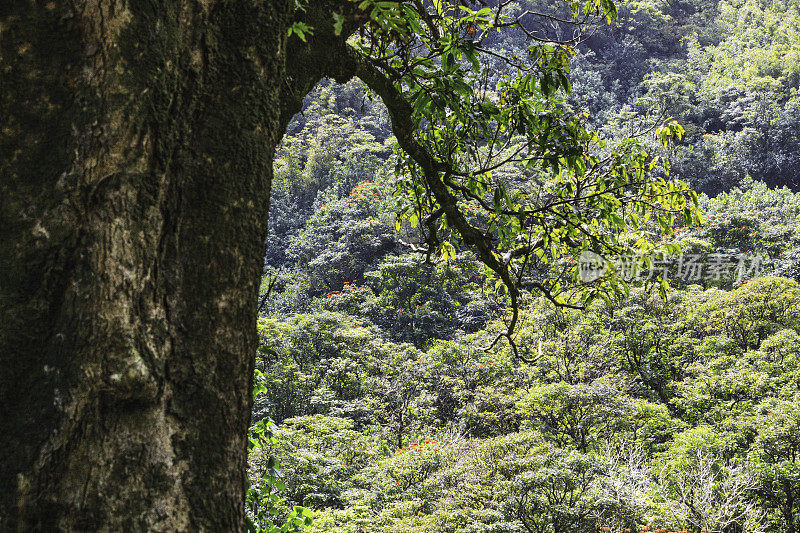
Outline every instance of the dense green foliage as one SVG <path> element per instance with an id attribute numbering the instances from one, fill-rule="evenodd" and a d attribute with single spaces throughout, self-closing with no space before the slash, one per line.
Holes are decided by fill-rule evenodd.
<path id="1" fill-rule="evenodd" d="M 593 531 L 606 526 L 615 531 L 645 526 L 722 531 L 788 531 L 798 510 L 800 425 L 798 358 L 800 351 L 800 293 L 797 251 L 800 195 L 751 181 L 743 188 L 699 201 L 707 216 L 702 227 L 679 229 L 674 239 L 686 250 L 744 250 L 765 255 L 762 274 L 781 274 L 736 282 L 703 280 L 698 284 L 677 283 L 666 302 L 638 288 L 629 296 L 585 311 L 559 311 L 543 300 L 528 303 L 516 339 L 525 363 L 506 350 L 483 351 L 500 324 L 504 307 L 485 283 L 480 265 L 466 252 L 449 262 L 425 264 L 421 258 L 401 253 L 387 195 L 380 185 L 362 183 L 340 199 L 331 194 L 293 238 L 300 242 L 336 230 L 339 237 L 321 244 L 317 256 L 386 240 L 390 243 L 362 256 L 341 252 L 353 262 L 324 270 L 310 261 L 285 266 L 270 296 L 273 311 L 259 323 L 264 340 L 258 359 L 264 387 L 255 409 L 256 420 L 271 416 L 278 424 L 274 440 L 264 452 L 281 458 L 287 491 L 280 493 L 281 506 L 303 505 L 316 510 L 312 531 Z M 369 190 L 373 230 L 364 233 L 356 199 Z M 333 223 L 331 213 L 352 219 L 341 225 Z M 346 91 L 347 87 L 326 87 L 321 91 Z"/>
<path id="2" fill-rule="evenodd" d="M 626 136 L 639 129 L 651 117 L 662 113 L 677 117 L 687 134 L 672 155 L 674 174 L 706 193 L 716 193 L 739 184 L 748 175 L 767 184 L 795 188 L 799 187 L 800 163 L 800 7 L 795 1 L 742 0 L 664 2 L 646 0 L 625 2 L 620 6 L 620 24 L 601 30 L 587 42 L 589 48 L 580 55 L 573 70 L 574 104 L 591 110 L 595 121 L 609 134 Z"/>
<path id="3" fill-rule="evenodd" d="M 569 79 L 555 82 L 573 88 L 555 108 L 591 111 L 586 123 L 568 128 L 598 127 L 607 138 L 621 140 L 672 115 L 687 129 L 679 146 L 664 148 L 656 139 L 644 142 L 651 152 L 671 156 L 673 173 L 698 189 L 703 222 L 692 226 L 674 220 L 675 232 L 648 222 L 633 225 L 660 250 L 675 245 L 707 262 L 716 256 L 761 255 L 760 271 L 691 280 L 673 278 L 665 300 L 640 283 L 579 310 L 556 309 L 546 297 L 525 295 L 514 336 L 517 352 L 502 344 L 486 349 L 507 328 L 509 301 L 475 255 L 455 239 L 432 254 L 411 252 L 430 237 L 420 223 L 429 211 L 414 205 L 413 166 L 394 146 L 386 108 L 364 95 L 362 84 L 322 82 L 305 101 L 303 113 L 294 118 L 277 158 L 260 326 L 263 341 L 256 360 L 260 385 L 253 416 L 262 437 L 253 439 L 254 517 L 304 515 L 300 505 L 314 510 L 310 532 L 493 532 L 678 531 L 794 533 L 800 525 L 800 197 L 792 191 L 800 174 L 800 18 L 797 1 L 646 1 L 621 3 L 619 23 L 597 29 L 570 60 Z M 438 116 L 436 100 L 415 102 L 416 110 L 468 153 L 470 139 L 448 130 L 449 113 L 477 113 L 461 120 L 483 127 L 501 111 L 486 106 L 448 103 Z M 512 197 L 550 170 L 544 164 L 499 171 L 495 179 L 511 185 L 495 201 L 510 209 Z M 477 201 L 465 208 L 467 219 L 476 227 L 496 226 L 499 241 L 512 219 L 497 219 Z M 538 267 L 541 279 L 558 279 L 557 271 L 583 248 L 566 245 Z M 508 57 L 525 53 L 526 35 L 509 30 L 492 42 L 493 50 Z M 435 86 L 448 77 L 421 76 Z"/>
<path id="4" fill-rule="evenodd" d="M 435 340 L 426 351 L 378 338 L 365 321 L 340 313 L 320 312 L 261 322 L 266 342 L 259 359 L 269 394 L 257 407 L 281 422 L 269 451 L 283 460 L 287 502 L 316 508 L 314 531 L 526 531 L 585 531 L 607 526 L 616 531 L 643 525 L 728 531 L 732 524 L 750 525 L 748 531 L 785 531 L 796 512 L 800 485 L 796 455 L 800 441 L 798 353 L 800 349 L 800 287 L 794 280 L 764 276 L 731 291 L 694 286 L 674 293 L 667 302 L 637 291 L 611 308 L 599 305 L 584 313 L 556 311 L 544 303 L 527 308 L 519 344 L 542 352 L 534 364 L 519 363 L 509 351 L 483 352 L 487 332 L 457 335 L 455 340 Z"/>
<path id="5" fill-rule="evenodd" d="M 316 508 L 315 531 L 525 531 L 525 522 L 535 531 L 586 531 L 609 525 L 615 531 L 644 525 L 728 531 L 731 524 L 753 523 L 753 531 L 785 531 L 797 510 L 800 481 L 795 455 L 800 442 L 798 353 L 800 349 L 800 285 L 786 278 L 762 277 L 731 291 L 694 286 L 674 293 L 667 302 L 637 291 L 611 308 L 599 305 L 587 312 L 557 312 L 544 303 L 527 308 L 519 344 L 542 352 L 534 364 L 519 363 L 509 351 L 483 352 L 487 332 L 457 335 L 455 340 L 435 340 L 426 351 L 378 338 L 364 321 L 341 313 L 321 312 L 262 322 L 266 343 L 259 360 L 270 393 L 258 407 L 281 422 L 270 451 L 283 459 L 288 502 Z"/>

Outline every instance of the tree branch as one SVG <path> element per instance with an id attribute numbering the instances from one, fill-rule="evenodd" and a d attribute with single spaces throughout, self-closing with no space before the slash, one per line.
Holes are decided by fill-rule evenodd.
<path id="1" fill-rule="evenodd" d="M 449 226 L 457 230 L 465 244 L 474 247 L 480 258 L 503 282 L 507 287 L 512 309 L 512 317 L 508 325 L 508 333 L 503 335 L 513 344 L 511 337 L 518 320 L 519 290 L 512 278 L 507 266 L 498 259 L 500 255 L 495 250 L 492 244 L 491 237 L 470 224 L 459 207 L 456 197 L 444 181 L 442 174 L 454 171 L 447 163 L 435 159 L 415 138 L 416 126 L 413 119 L 413 109 L 398 88 L 374 65 L 365 57 L 355 49 L 347 47 L 347 60 L 352 67 L 354 74 L 362 80 L 372 90 L 381 97 L 389 112 L 393 131 L 402 149 L 421 167 L 425 181 L 442 209 Z"/>

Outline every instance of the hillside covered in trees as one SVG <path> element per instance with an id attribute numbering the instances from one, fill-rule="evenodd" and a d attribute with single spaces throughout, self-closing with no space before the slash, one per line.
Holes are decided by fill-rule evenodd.
<path id="1" fill-rule="evenodd" d="M 512 313 L 511 302 L 469 247 L 443 247 L 435 254 L 419 252 L 424 223 L 409 212 L 396 169 L 399 157 L 386 108 L 358 82 L 322 81 L 304 101 L 302 112 L 293 118 L 276 156 L 267 252 L 259 302 L 259 332 L 248 507 L 255 528 L 269 532 L 274 516 L 311 516 L 310 524 L 292 526 L 312 532 L 388 532 L 530 533 L 613 532 L 796 533 L 800 525 L 800 122 L 800 4 L 797 0 L 644 0 L 622 2 L 617 21 L 597 23 L 569 58 L 569 83 L 562 83 L 563 104 L 610 141 L 633 137 L 671 161 L 670 175 L 697 189 L 702 220 L 694 224 L 676 221 L 674 232 L 661 234 L 656 226 L 643 228 L 675 252 L 668 289 L 661 294 L 643 278 L 613 296 L 595 299 L 585 310 L 558 308 L 545 296 L 524 293 L 511 343 L 501 338 Z M 487 41 L 494 54 L 507 58 L 525 55 L 529 36 L 509 30 Z M 651 132 L 665 117 L 675 117 L 686 133 L 678 143 L 665 148 Z M 557 22 L 540 30 L 556 40 L 566 28 Z M 703 267 L 687 274 L 679 262 L 690 256 Z M 469 215 L 476 224 L 487 223 L 479 205 Z M 515 10 L 554 8 L 519 1 Z"/>

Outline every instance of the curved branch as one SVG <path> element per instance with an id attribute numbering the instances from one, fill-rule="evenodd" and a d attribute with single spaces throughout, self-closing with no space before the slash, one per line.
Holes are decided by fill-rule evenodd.
<path id="1" fill-rule="evenodd" d="M 359 78 L 372 90 L 379 95 L 389 111 L 393 131 L 401 148 L 420 166 L 426 183 L 444 212 L 448 225 L 457 230 L 465 244 L 471 246 L 476 250 L 481 261 L 491 269 L 503 282 L 507 287 L 512 309 L 512 317 L 508 325 L 508 333 L 503 335 L 510 341 L 518 320 L 519 291 L 506 265 L 502 263 L 491 242 L 491 237 L 469 223 L 459 207 L 456 197 L 444 181 L 443 174 L 453 171 L 447 163 L 437 160 L 415 139 L 416 126 L 413 119 L 413 109 L 398 88 L 387 78 L 385 74 L 354 48 L 348 47 L 347 60 L 352 67 L 355 76 Z"/>

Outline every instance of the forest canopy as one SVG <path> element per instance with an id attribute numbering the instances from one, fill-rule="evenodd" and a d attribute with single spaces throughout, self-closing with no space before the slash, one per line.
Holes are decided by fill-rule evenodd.
<path id="1" fill-rule="evenodd" d="M 624 2 L 615 6 L 506 2 L 477 5 L 406 3 L 414 38 L 399 18 L 361 33 L 355 43 L 393 87 L 370 83 L 370 73 L 343 85 L 324 80 L 305 100 L 278 151 L 259 329 L 262 333 L 254 420 L 273 421 L 271 440 L 250 456 L 253 480 L 263 473 L 267 458 L 281 459 L 285 491 L 274 492 L 282 509 L 305 505 L 313 519 L 309 531 L 565 532 L 592 531 L 796 532 L 800 487 L 796 464 L 798 396 L 792 341 L 800 332 L 796 319 L 800 198 L 794 192 L 799 152 L 797 4 L 713 2 Z M 627 276 L 582 282 L 579 257 L 587 251 L 638 258 L 640 274 L 658 263 L 692 257 L 707 270 L 682 278 L 679 270 L 661 270 L 662 276 Z M 500 268 L 486 269 L 482 237 Z M 412 133 L 405 141 L 397 125 L 403 112 Z M 463 221 L 446 217 L 450 201 L 465 215 Z M 506 27 L 495 15 L 500 6 L 517 25 Z M 410 105 L 392 109 L 392 99 L 402 96 Z M 710 267 L 726 260 L 724 275 Z M 576 15 L 585 26 L 567 24 Z"/>

